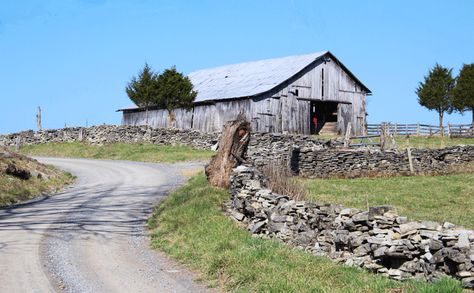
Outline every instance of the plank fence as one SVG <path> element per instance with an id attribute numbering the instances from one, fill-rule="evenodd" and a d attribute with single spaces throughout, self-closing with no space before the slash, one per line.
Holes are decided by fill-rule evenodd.
<path id="1" fill-rule="evenodd" d="M 385 126 L 389 134 L 396 136 L 398 135 L 411 136 L 437 136 L 444 135 L 450 137 L 474 137 L 474 124 L 449 124 L 446 126 L 441 127 L 433 125 L 423 124 L 418 123 L 416 124 L 387 123 L 382 123 L 378 124 L 367 124 L 367 135 L 380 135 L 384 126 Z"/>

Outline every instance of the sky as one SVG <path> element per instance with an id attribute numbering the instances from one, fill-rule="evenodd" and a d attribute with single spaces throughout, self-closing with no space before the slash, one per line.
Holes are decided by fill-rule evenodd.
<path id="1" fill-rule="evenodd" d="M 36 128 L 36 110 L 41 105 L 43 128 L 54 128 L 103 124 L 120 124 L 122 115 L 115 110 L 132 105 L 124 90 L 131 77 L 137 74 L 146 61 L 157 72 L 174 65 L 182 72 L 186 74 L 198 69 L 241 62 L 329 50 L 343 62 L 374 94 L 368 98 L 368 123 L 388 122 L 438 124 L 437 114 L 418 105 L 415 89 L 431 67 L 438 63 L 452 69 L 456 76 L 463 63 L 474 63 L 474 1 L 403 0 L 393 1 L 359 0 L 343 1 L 295 0 L 175 1 L 39 0 L 0 0 L 0 134 Z M 445 122 L 456 123 L 471 123 L 471 113 L 446 115 Z"/>

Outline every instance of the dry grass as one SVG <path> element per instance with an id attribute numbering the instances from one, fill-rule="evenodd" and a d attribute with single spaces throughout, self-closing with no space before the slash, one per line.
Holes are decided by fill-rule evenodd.
<path id="1" fill-rule="evenodd" d="M 285 164 L 281 163 L 275 163 L 267 165 L 262 168 L 262 172 L 268 179 L 269 188 L 274 192 L 278 194 L 287 195 L 291 198 L 297 201 L 304 200 L 306 196 L 306 189 L 304 185 L 299 181 L 295 178 L 289 169 Z"/>

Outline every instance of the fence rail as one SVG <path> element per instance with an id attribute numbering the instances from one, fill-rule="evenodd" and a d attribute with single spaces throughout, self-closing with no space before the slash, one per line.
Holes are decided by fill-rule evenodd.
<path id="1" fill-rule="evenodd" d="M 367 124 L 367 135 L 380 135 L 382 128 L 385 126 L 389 134 L 396 135 L 403 135 L 430 136 L 434 136 L 443 134 L 452 137 L 474 137 L 474 124 L 449 124 L 443 127 L 432 125 L 416 123 L 418 124 L 386 123 L 379 124 Z"/>

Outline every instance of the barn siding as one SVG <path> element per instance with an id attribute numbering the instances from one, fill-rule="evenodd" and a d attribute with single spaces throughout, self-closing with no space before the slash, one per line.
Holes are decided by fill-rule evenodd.
<path id="1" fill-rule="evenodd" d="M 175 112 L 176 120 L 172 125 L 168 125 L 168 112 L 164 110 L 157 110 L 149 111 L 148 123 L 155 127 L 191 128 L 207 132 L 221 131 L 224 123 L 235 119 L 239 113 L 243 113 L 251 123 L 253 130 L 259 132 L 274 132 L 310 134 L 310 100 L 321 101 L 330 101 L 341 102 L 338 106 L 338 132 L 344 133 L 349 121 L 352 125 L 353 134 L 363 134 L 365 130 L 366 119 L 365 114 L 365 94 L 357 82 L 332 58 L 328 62 L 318 61 L 275 89 L 269 92 L 256 97 L 245 99 L 216 101 L 212 104 L 196 105 L 191 111 L 179 110 Z M 129 113 L 124 111 L 123 123 L 131 125 L 142 125 L 146 123 L 145 111 Z M 322 85 L 324 74 L 324 92 Z"/>

